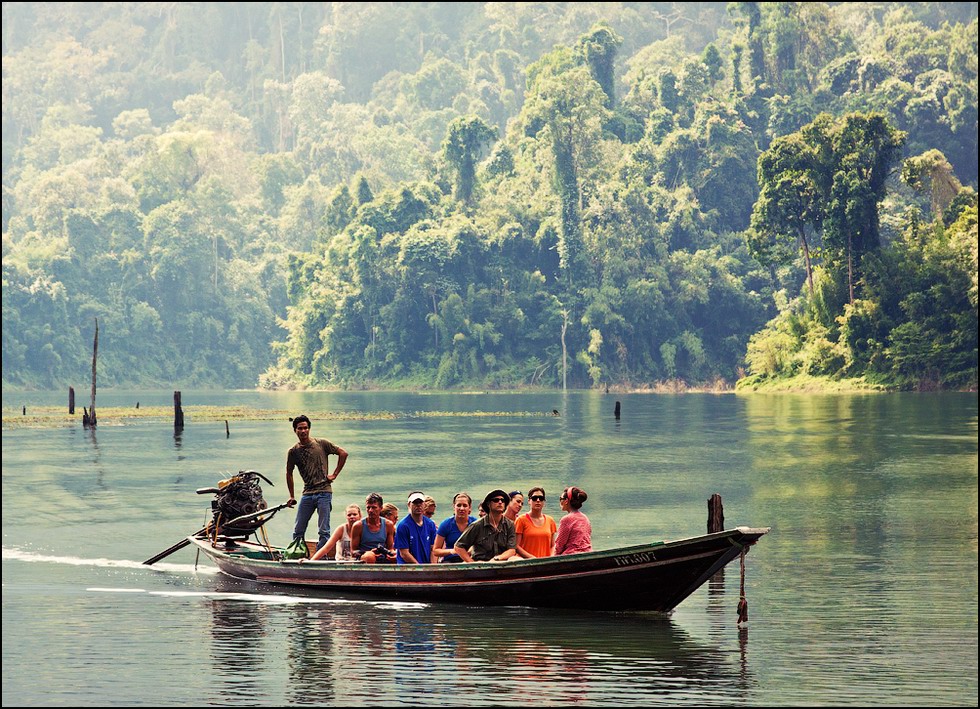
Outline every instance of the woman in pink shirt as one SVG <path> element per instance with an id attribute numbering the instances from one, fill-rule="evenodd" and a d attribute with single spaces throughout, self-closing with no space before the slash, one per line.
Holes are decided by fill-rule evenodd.
<path id="1" fill-rule="evenodd" d="M 591 523 L 585 514 L 579 510 L 588 497 L 585 491 L 577 487 L 572 486 L 565 489 L 559 499 L 561 509 L 568 513 L 560 520 L 555 545 L 555 555 L 561 555 L 592 551 L 591 540 Z"/>

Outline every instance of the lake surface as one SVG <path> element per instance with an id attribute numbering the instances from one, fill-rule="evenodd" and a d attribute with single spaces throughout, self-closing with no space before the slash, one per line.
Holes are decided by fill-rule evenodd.
<path id="1" fill-rule="evenodd" d="M 343 522 L 343 506 L 377 490 L 403 510 L 407 492 L 418 488 L 437 498 L 439 521 L 449 515 L 452 494 L 464 489 L 480 500 L 491 488 L 522 489 L 541 483 L 548 492 L 547 512 L 558 519 L 557 492 L 570 483 L 586 489 L 596 548 L 704 534 L 709 495 L 722 495 L 727 525 L 773 527 L 746 557 L 745 585 L 750 621 L 746 628 L 735 627 L 740 578 L 737 561 L 668 616 L 600 612 L 576 612 L 374 601 L 323 594 L 311 596 L 229 580 L 187 548 L 148 568 L 139 563 L 204 525 L 211 496 L 194 493 L 241 469 L 257 469 L 276 483 L 263 489 L 270 506 L 285 501 L 284 452 L 295 440 L 289 421 L 233 422 L 227 438 L 223 422 L 195 422 L 191 414 L 179 438 L 165 422 L 114 423 L 101 417 L 98 431 L 70 428 L 2 431 L 3 705 L 441 705 L 516 704 L 640 706 L 659 705 L 978 705 L 978 407 L 976 394 L 774 395 L 455 394 L 183 392 L 183 406 L 236 404 L 311 413 L 314 435 L 328 438 L 351 452 L 335 490 L 333 526 Z M 172 392 L 103 392 L 99 406 L 172 404 Z M 64 393 L 3 392 L 5 410 L 64 402 Z M 274 544 L 288 542 L 294 513 L 286 510 L 266 526 Z M 620 421 L 613 417 L 615 401 L 623 403 Z"/>

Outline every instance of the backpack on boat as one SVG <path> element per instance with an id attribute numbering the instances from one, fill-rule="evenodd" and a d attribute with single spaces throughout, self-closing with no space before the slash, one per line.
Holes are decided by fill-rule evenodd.
<path id="1" fill-rule="evenodd" d="M 306 559 L 310 558 L 310 554 L 309 549 L 304 538 L 301 537 L 292 541 L 283 551 L 282 558 L 285 560 Z"/>

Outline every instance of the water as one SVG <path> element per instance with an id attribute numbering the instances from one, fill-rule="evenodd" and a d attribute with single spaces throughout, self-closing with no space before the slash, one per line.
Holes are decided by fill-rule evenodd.
<path id="1" fill-rule="evenodd" d="M 210 496 L 193 493 L 240 469 L 257 469 L 277 484 L 264 490 L 270 505 L 285 501 L 284 452 L 296 440 L 287 421 L 233 422 L 227 439 L 223 422 L 188 422 L 178 439 L 168 424 L 145 421 L 118 426 L 100 416 L 100 427 L 3 431 L 3 705 L 462 705 L 540 703 L 546 705 L 977 705 L 978 400 L 975 394 L 830 396 L 471 394 L 184 392 L 183 406 L 237 404 L 312 413 L 314 435 L 330 438 L 352 454 L 335 490 L 334 526 L 342 522 L 342 507 L 376 489 L 404 510 L 405 493 L 418 488 L 437 498 L 439 520 L 450 514 L 450 497 L 462 488 L 480 499 L 489 489 L 545 486 L 549 495 L 546 511 L 558 518 L 557 492 L 571 482 L 586 489 L 596 548 L 703 534 L 710 494 L 722 494 L 727 524 L 774 527 L 747 556 L 745 585 L 751 623 L 741 631 L 735 624 L 740 580 L 737 562 L 667 617 L 375 601 L 271 588 L 227 579 L 187 548 L 148 568 L 139 563 L 203 525 Z M 99 406 L 169 404 L 171 392 L 103 392 Z M 64 394 L 4 393 L 4 410 L 61 403 Z M 267 525 L 274 543 L 288 540 L 293 514 L 286 510 Z M 347 413 L 393 412 L 393 418 L 349 417 Z M 346 414 L 342 420 L 317 419 L 316 410 Z M 622 420 L 612 417 L 615 400 L 622 401 Z"/>

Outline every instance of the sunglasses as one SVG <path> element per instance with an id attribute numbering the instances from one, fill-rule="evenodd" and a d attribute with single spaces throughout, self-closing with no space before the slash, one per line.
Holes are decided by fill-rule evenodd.
<path id="1" fill-rule="evenodd" d="M 529 499 L 533 501 L 545 501 L 546 499 L 544 495 L 531 495 Z"/>
<path id="2" fill-rule="evenodd" d="M 495 497 L 490 500 L 490 502 L 494 503 L 499 502 L 504 503 L 508 501 L 505 498 L 501 497 Z"/>

